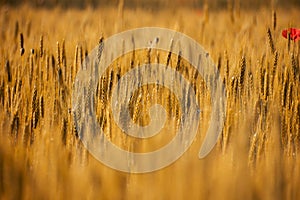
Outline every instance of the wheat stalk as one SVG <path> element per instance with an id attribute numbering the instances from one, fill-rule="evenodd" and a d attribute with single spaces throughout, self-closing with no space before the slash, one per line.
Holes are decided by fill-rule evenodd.
<path id="1" fill-rule="evenodd" d="M 273 30 L 275 31 L 276 30 L 277 22 L 277 17 L 276 12 L 274 9 L 272 12 L 272 18 Z"/>
<path id="2" fill-rule="evenodd" d="M 32 95 L 31 104 L 32 124 L 32 128 L 36 129 L 37 125 L 39 118 L 39 104 L 37 96 L 38 96 L 37 88 L 38 87 L 34 86 L 33 92 Z"/>
<path id="3" fill-rule="evenodd" d="M 227 51 L 225 49 L 224 54 L 224 72 L 225 76 L 224 74 L 225 80 L 227 86 L 229 82 L 229 60 Z"/>
<path id="4" fill-rule="evenodd" d="M 57 64 L 57 68 L 60 68 L 61 59 L 60 58 L 60 47 L 59 42 L 55 43 L 57 44 L 57 48 L 56 55 L 57 55 L 56 60 Z"/>
<path id="5" fill-rule="evenodd" d="M 273 55 L 275 53 L 274 40 L 273 42 L 272 34 L 270 28 L 267 29 L 268 41 L 269 45 L 272 53 Z"/>
<path id="6" fill-rule="evenodd" d="M 11 69 L 10 65 L 9 60 L 6 60 L 5 65 L 5 69 L 7 76 L 7 81 L 10 83 L 12 80 Z"/>
<path id="7" fill-rule="evenodd" d="M 244 86 L 245 73 L 246 67 L 246 60 L 245 56 L 242 56 L 241 60 L 240 61 L 240 73 L 238 87 L 239 87 L 239 91 L 242 93 Z"/>
<path id="8" fill-rule="evenodd" d="M 20 33 L 20 52 L 21 56 L 23 56 L 25 52 L 24 45 L 24 40 L 23 33 Z"/>
<path id="9" fill-rule="evenodd" d="M 44 39 L 43 41 L 43 35 L 41 35 L 40 38 L 40 45 L 39 49 L 40 53 L 39 51 L 40 55 L 40 57 L 43 57 L 43 53 L 44 49 L 43 51 L 44 41 L 43 43 Z"/>

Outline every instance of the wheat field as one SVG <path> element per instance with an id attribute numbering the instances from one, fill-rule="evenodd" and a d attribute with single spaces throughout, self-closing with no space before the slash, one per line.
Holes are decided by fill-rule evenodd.
<path id="1" fill-rule="evenodd" d="M 7 199 L 263 199 L 300 199 L 300 161 L 299 156 L 300 148 L 300 43 L 282 37 L 281 31 L 290 27 L 299 27 L 299 7 L 262 6 L 252 10 L 229 4 L 225 8 L 211 9 L 209 2 L 197 9 L 191 7 L 152 9 L 126 7 L 121 0 L 117 6 L 76 8 L 50 7 L 36 7 L 26 4 L 18 6 L 8 5 L 0 5 L 0 189 L 0 199 Z M 179 63 L 177 55 L 171 55 L 169 66 L 185 76 L 195 88 L 196 96 L 201 108 L 200 123 L 195 140 L 182 157 L 169 166 L 155 172 L 140 174 L 119 172 L 106 166 L 94 158 L 83 145 L 79 138 L 72 111 L 72 95 L 74 81 L 84 59 L 98 44 L 100 37 L 107 38 L 122 31 L 148 26 L 163 27 L 184 33 L 194 39 L 208 51 L 219 70 L 226 89 L 227 102 L 226 107 L 226 118 L 223 130 L 213 151 L 203 159 L 198 159 L 198 153 L 210 122 L 211 108 L 210 93 L 202 77 L 195 77 L 195 72 L 184 60 Z M 173 137 L 179 123 L 178 119 L 181 113 L 178 99 L 166 88 L 154 85 L 144 86 L 134 92 L 129 105 L 130 113 L 134 122 L 143 126 L 149 123 L 149 116 L 144 114 L 153 102 L 163 105 L 167 111 L 167 122 L 160 134 L 148 140 L 132 138 L 123 133 L 114 122 L 111 113 L 110 98 L 112 89 L 123 75 L 131 68 L 130 63 L 140 64 L 157 61 L 166 65 L 168 52 L 150 55 L 145 50 L 135 51 L 135 58 L 132 62 L 132 53 L 122 56 L 109 67 L 104 76 L 100 78 L 98 100 L 96 112 L 98 121 L 109 140 L 128 151 L 139 152 L 152 151 L 165 145 Z"/>

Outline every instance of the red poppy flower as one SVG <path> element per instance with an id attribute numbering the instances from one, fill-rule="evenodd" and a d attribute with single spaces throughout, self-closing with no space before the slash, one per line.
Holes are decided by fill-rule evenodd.
<path id="1" fill-rule="evenodd" d="M 282 36 L 286 38 L 288 38 L 288 32 L 290 35 L 290 39 L 295 41 L 300 40 L 300 29 L 292 28 L 288 28 L 290 29 L 284 30 L 282 32 Z"/>

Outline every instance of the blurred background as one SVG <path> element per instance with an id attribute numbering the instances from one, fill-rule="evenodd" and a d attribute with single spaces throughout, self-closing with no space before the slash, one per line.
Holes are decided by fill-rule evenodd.
<path id="1" fill-rule="evenodd" d="M 39 0 L 0 0 L 0 199 L 173 199 L 200 199 L 211 200 L 220 199 L 267 200 L 300 199 L 300 60 L 300 41 L 294 42 L 282 37 L 282 30 L 291 27 L 299 27 L 300 0 Z M 73 85 L 76 75 L 84 58 L 98 43 L 100 37 L 107 38 L 122 31 L 147 26 L 164 27 L 184 33 L 201 44 L 215 62 L 226 85 L 227 95 L 227 108 L 226 120 L 222 134 L 214 150 L 204 159 L 197 158 L 204 137 L 210 123 L 211 103 L 210 93 L 205 83 L 198 74 L 186 67 L 178 69 L 198 90 L 201 118 L 196 138 L 185 154 L 170 166 L 152 173 L 138 174 L 120 172 L 105 166 L 92 156 L 82 144 L 78 136 L 72 103 Z M 167 125 L 165 131 L 157 136 L 155 142 L 131 138 L 116 129 L 110 111 L 109 95 L 118 81 L 133 65 L 148 63 L 148 50 L 141 55 L 134 57 L 130 54 L 121 62 L 116 60 L 99 84 L 102 107 L 98 109 L 102 127 L 113 142 L 127 151 L 148 150 L 152 145 L 156 148 L 164 146 L 175 134 L 171 128 L 179 128 L 172 123 Z M 142 89 L 132 95 L 132 119 L 136 112 L 142 120 L 147 120 L 143 106 L 158 101 L 151 97 L 148 104 L 149 91 Z M 180 106 L 169 93 L 155 92 L 154 97 L 162 99 L 170 112 L 179 117 L 178 111 Z M 151 51 L 153 55 L 150 60 L 164 64 L 169 59 L 166 51 Z M 173 55 L 170 62 L 176 70 L 181 57 Z"/>
<path id="2" fill-rule="evenodd" d="M 179 6 L 192 7 L 197 8 L 201 8 L 204 4 L 208 4 L 210 8 L 215 9 L 220 9 L 225 8 L 229 5 L 237 5 L 243 8 L 255 8 L 263 6 L 274 6 L 287 7 L 300 6 L 300 0 L 122 0 L 120 1 L 124 1 L 124 6 L 128 8 L 138 8 L 155 9 L 159 9 L 171 7 L 171 8 Z M 120 0 L 60 0 L 0 0 L 0 5 L 5 5 L 18 6 L 22 4 L 30 4 L 31 6 L 44 7 L 50 8 L 58 6 L 67 8 L 72 7 L 78 8 L 80 9 L 88 7 L 95 8 L 99 7 L 112 6 L 117 6 Z"/>

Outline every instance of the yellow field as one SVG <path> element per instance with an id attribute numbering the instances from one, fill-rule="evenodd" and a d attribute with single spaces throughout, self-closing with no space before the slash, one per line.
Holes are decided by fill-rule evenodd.
<path id="1" fill-rule="evenodd" d="M 259 199 L 300 199 L 300 148 L 300 83 L 300 42 L 289 41 L 281 36 L 281 31 L 289 27 L 299 27 L 299 8 L 262 8 L 250 10 L 237 8 L 216 10 L 209 10 L 207 6 L 200 10 L 189 8 L 152 10 L 123 8 L 121 4 L 118 8 L 110 7 L 91 9 L 34 8 L 27 6 L 14 7 L 4 6 L 0 7 L 0 165 L 0 199 L 7 199 Z M 107 167 L 94 158 L 84 147 L 78 137 L 72 113 L 72 96 L 74 79 L 86 54 L 97 46 L 100 37 L 107 38 L 122 31 L 145 26 L 162 27 L 177 30 L 193 38 L 208 51 L 219 69 L 227 91 L 226 119 L 223 131 L 213 151 L 203 159 L 198 159 L 198 153 L 210 122 L 211 107 L 209 91 L 201 77 L 194 78 L 194 72 L 185 61 L 176 69 L 177 57 L 172 55 L 171 66 L 186 77 L 196 89 L 196 95 L 201 108 L 200 123 L 195 141 L 183 156 L 171 165 L 158 171 L 142 174 L 132 174 L 120 172 Z M 153 85 L 141 88 L 135 92 L 129 105 L 132 120 L 141 126 L 149 123 L 149 116 L 142 114 L 155 102 L 162 104 L 168 112 L 168 122 L 160 134 L 147 141 L 126 136 L 113 121 L 111 114 L 109 91 L 117 84 L 116 74 L 123 76 L 130 68 L 128 64 L 133 55 L 129 54 L 120 58 L 121 67 L 115 63 L 111 65 L 105 77 L 101 79 L 99 100 L 97 110 L 98 119 L 106 134 L 112 142 L 125 149 L 136 152 L 148 152 L 163 146 L 173 137 L 178 125 L 178 118 L 181 114 L 178 101 L 166 88 Z M 137 51 L 135 63 L 143 64 L 148 60 L 146 51 Z M 168 52 L 160 52 L 159 59 L 161 63 L 166 64 Z M 156 54 L 150 56 L 151 62 L 158 58 Z M 21 46 L 21 34 L 25 43 Z"/>

